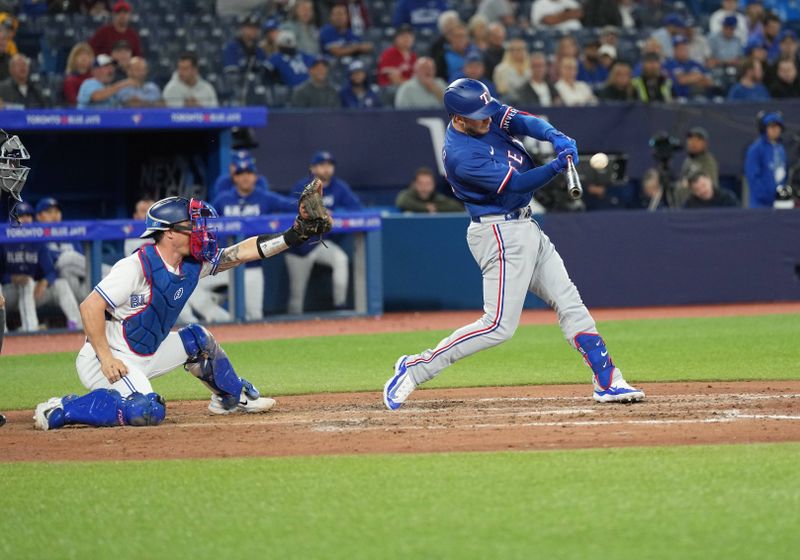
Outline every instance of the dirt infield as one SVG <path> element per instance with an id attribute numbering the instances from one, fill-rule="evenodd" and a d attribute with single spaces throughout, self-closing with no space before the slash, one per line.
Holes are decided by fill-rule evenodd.
<path id="1" fill-rule="evenodd" d="M 404 332 L 439 329 L 454 329 L 474 321 L 481 315 L 479 310 L 464 311 L 388 313 L 379 317 L 290 321 L 235 325 L 212 325 L 215 337 L 222 342 L 275 339 L 346 334 L 372 334 L 384 332 Z M 800 302 L 746 304 L 612 309 L 592 309 L 592 314 L 597 321 L 641 319 L 680 318 L 800 313 Z M 85 339 L 82 333 L 64 333 L 60 334 L 43 334 L 7 337 L 3 350 L 3 356 L 70 351 L 78 351 Z M 541 324 L 556 324 L 555 312 L 549 310 L 525 310 L 521 318 L 520 325 Z"/>
<path id="2" fill-rule="evenodd" d="M 120 460 L 461 451 L 526 450 L 662 445 L 744 443 L 800 441 L 800 381 L 775 382 L 663 383 L 641 385 L 648 395 L 645 402 L 629 405 L 603 405 L 593 402 L 587 385 L 500 387 L 417 391 L 403 408 L 393 413 L 383 408 L 380 393 L 350 393 L 281 397 L 273 411 L 258 415 L 210 416 L 204 402 L 169 403 L 166 423 L 153 428 L 104 428 L 70 427 L 53 432 L 34 432 L 30 411 L 9 412 L 9 424 L 0 430 L 0 461 Z"/>

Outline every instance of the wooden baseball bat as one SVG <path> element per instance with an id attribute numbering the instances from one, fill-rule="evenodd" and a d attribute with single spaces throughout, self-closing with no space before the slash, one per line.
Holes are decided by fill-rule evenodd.
<path id="1" fill-rule="evenodd" d="M 568 193 L 571 199 L 576 200 L 581 198 L 583 191 L 579 176 L 571 156 L 567 156 L 567 160 L 568 162 L 566 172 L 565 172 L 567 188 Z"/>

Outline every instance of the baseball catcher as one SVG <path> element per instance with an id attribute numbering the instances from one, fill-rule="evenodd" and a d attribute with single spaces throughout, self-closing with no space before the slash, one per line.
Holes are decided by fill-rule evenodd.
<path id="1" fill-rule="evenodd" d="M 80 305 L 87 340 L 76 360 L 77 375 L 90 392 L 82 396 L 70 395 L 52 398 L 36 407 L 34 417 L 35 427 L 42 430 L 59 428 L 68 424 L 149 426 L 161 423 L 166 415 L 165 400 L 152 390 L 151 380 L 181 365 L 211 390 L 210 412 L 219 415 L 266 412 L 276 403 L 273 399 L 262 396 L 253 384 L 238 375 L 223 349 L 210 331 L 198 324 L 191 324 L 176 331 L 171 330 L 199 279 L 259 259 L 265 259 L 331 231 L 332 222 L 322 202 L 320 182 L 314 179 L 303 193 L 293 225 L 283 233 L 254 236 L 228 248 L 218 248 L 215 233 L 209 222 L 218 216 L 213 207 L 202 200 L 171 197 L 158 201 L 147 211 L 145 237 L 155 242 L 120 260 Z"/>

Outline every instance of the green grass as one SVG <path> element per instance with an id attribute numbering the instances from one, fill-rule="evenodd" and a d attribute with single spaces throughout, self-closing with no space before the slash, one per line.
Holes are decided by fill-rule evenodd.
<path id="1" fill-rule="evenodd" d="M 795 558 L 800 542 L 800 444 L 626 449 L 587 451 L 207 460 L 111 463 L 0 464 L 0 558 L 111 558 L 115 560 L 151 558 L 424 558 L 632 558 L 697 559 Z"/>
<path id="2" fill-rule="evenodd" d="M 777 379 L 796 379 L 797 351 L 792 341 L 800 339 L 800 320 L 792 315 L 649 320 L 608 322 L 599 325 L 612 354 L 630 381 Z M 435 346 L 449 331 L 424 331 L 408 333 L 337 336 L 224 344 L 238 372 L 268 393 L 277 395 L 335 391 L 380 390 L 397 356 Z M 557 326 L 522 326 L 511 341 L 457 363 L 426 387 L 569 383 L 587 383 L 590 373 L 573 349 L 565 343 Z M 74 371 L 75 353 L 0 357 L 0 409 L 28 408 L 51 396 L 84 391 Z M 207 390 L 187 373 L 179 371 L 154 381 L 155 388 L 169 399 L 207 398 Z"/>

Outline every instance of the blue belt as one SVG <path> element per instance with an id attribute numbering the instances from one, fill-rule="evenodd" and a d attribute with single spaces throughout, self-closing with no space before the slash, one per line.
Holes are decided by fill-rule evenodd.
<path id="1" fill-rule="evenodd" d="M 520 208 L 504 215 L 499 214 L 495 214 L 480 216 L 475 216 L 470 219 L 474 223 L 489 223 L 515 220 L 522 219 L 529 219 L 532 215 L 531 207 L 525 206 L 527 207 Z"/>

